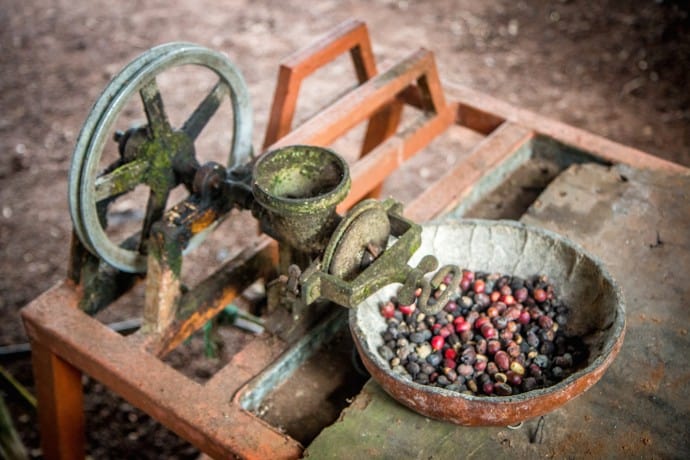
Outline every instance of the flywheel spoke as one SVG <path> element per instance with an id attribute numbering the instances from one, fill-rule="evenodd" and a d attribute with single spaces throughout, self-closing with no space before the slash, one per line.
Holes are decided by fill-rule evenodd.
<path id="1" fill-rule="evenodd" d="M 162 193 L 152 191 L 149 197 L 145 216 L 141 234 L 140 246 L 139 251 L 141 252 L 144 250 L 146 242 L 150 233 L 151 228 L 154 223 L 162 218 L 164 213 L 169 193 L 166 191 Z"/>
<path id="2" fill-rule="evenodd" d="M 140 159 L 125 164 L 104 175 L 97 177 L 95 181 L 95 189 L 94 194 L 96 203 L 100 202 L 105 199 L 133 190 L 136 186 L 144 182 L 145 176 L 149 166 L 147 161 Z"/>
<path id="3" fill-rule="evenodd" d="M 223 99 L 228 93 L 229 88 L 221 79 L 213 88 L 186 121 L 181 129 L 193 140 L 195 140 L 206 125 L 211 117 L 215 114 Z"/>
<path id="4" fill-rule="evenodd" d="M 171 128 L 165 111 L 163 101 L 155 79 L 154 77 L 141 88 L 140 93 L 144 108 L 150 128 L 154 137 L 160 137 L 169 132 Z"/>

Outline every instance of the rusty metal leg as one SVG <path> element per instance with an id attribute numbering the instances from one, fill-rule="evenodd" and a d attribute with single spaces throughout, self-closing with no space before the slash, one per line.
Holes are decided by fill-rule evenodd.
<path id="1" fill-rule="evenodd" d="M 76 368 L 59 357 L 41 343 L 34 341 L 32 345 L 32 355 L 33 369 L 37 392 L 39 424 L 43 454 L 47 460 L 55 460 L 80 459 L 85 457 L 85 446 L 83 400 L 83 394 L 81 380 L 82 373 Z"/>

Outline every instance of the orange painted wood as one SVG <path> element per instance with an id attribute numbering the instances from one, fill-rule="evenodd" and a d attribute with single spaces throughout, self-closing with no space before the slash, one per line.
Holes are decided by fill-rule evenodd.
<path id="1" fill-rule="evenodd" d="M 158 356 L 163 356 L 171 351 L 216 315 L 259 278 L 263 278 L 273 271 L 273 267 L 277 266 L 278 255 L 276 242 L 264 235 L 222 266 L 222 267 L 192 290 L 182 295 L 178 307 L 177 316 L 171 326 L 160 335 L 149 335 L 144 338 L 137 337 L 138 333 L 132 336 L 131 340 L 138 341 L 146 346 L 148 351 Z"/>
<path id="2" fill-rule="evenodd" d="M 297 442 L 229 401 L 232 395 L 224 391 L 213 393 L 205 390 L 203 386 L 189 379 L 150 354 L 74 307 L 78 298 L 76 291 L 66 283 L 62 283 L 38 298 L 22 311 L 28 333 L 34 342 L 50 344 L 50 350 L 72 365 L 97 379 L 110 389 L 153 417 L 206 453 L 216 458 L 226 458 L 232 453 L 243 458 L 259 459 L 298 458 L 303 448 Z M 57 394 L 63 388 L 55 383 L 45 382 L 39 395 L 39 407 L 50 407 L 50 394 Z M 61 446 L 74 439 L 61 432 L 56 434 Z M 67 434 L 71 433 L 84 426 L 74 425 Z M 69 424 L 74 420 L 67 418 L 59 423 Z M 83 458 L 83 455 L 55 458 Z M 237 381 L 234 386 L 241 386 L 245 381 Z M 52 388 L 47 397 L 45 388 Z"/>
<path id="3" fill-rule="evenodd" d="M 480 142 L 467 158 L 457 164 L 432 185 L 423 191 L 413 202 L 408 204 L 405 209 L 405 215 L 412 220 L 422 222 L 437 216 L 457 205 L 471 191 L 472 187 L 484 175 L 488 173 L 513 153 L 534 135 L 533 131 L 513 123 L 506 122 L 498 128 L 489 136 Z"/>
<path id="4" fill-rule="evenodd" d="M 217 372 L 205 385 L 206 390 L 214 394 L 222 394 L 236 401 L 240 395 L 239 391 L 243 388 L 245 384 L 262 372 L 287 349 L 287 344 L 278 338 L 268 335 L 264 335 L 253 340 L 241 350 L 233 355 L 230 362 L 222 369 Z"/>
<path id="5" fill-rule="evenodd" d="M 84 415 L 83 410 L 83 395 L 81 379 L 82 373 L 76 368 L 55 354 L 39 340 L 32 340 L 32 362 L 37 394 L 39 426 L 41 435 L 41 446 L 45 460 L 65 460 L 85 457 Z"/>
<path id="6" fill-rule="evenodd" d="M 344 53 L 350 51 L 359 83 L 366 81 L 377 73 L 375 61 L 367 29 L 365 23 L 357 20 L 348 20 L 336 27 L 328 35 L 288 57 L 281 63 L 263 148 L 266 149 L 290 131 L 296 107 L 299 91 L 303 81 L 306 77 Z"/>
<path id="7" fill-rule="evenodd" d="M 437 136 L 453 124 L 454 115 L 451 105 L 449 108 L 437 116 L 421 121 L 415 129 L 403 134 L 392 137 L 351 166 L 351 175 L 352 183 L 350 192 L 344 201 L 339 205 L 338 210 L 344 212 L 357 202 L 366 197 L 371 191 L 376 189 L 387 177 L 411 157 L 427 145 Z"/>
<path id="8" fill-rule="evenodd" d="M 323 146 L 327 146 L 359 123 L 367 119 L 375 112 L 387 104 L 410 84 L 426 74 L 435 73 L 435 65 L 432 53 L 426 50 L 420 49 L 398 63 L 388 70 L 378 75 L 355 89 L 273 144 L 270 149 L 301 143 Z M 445 106 L 438 106 L 439 111 L 443 110 Z"/>
<path id="9" fill-rule="evenodd" d="M 280 66 L 272 107 L 263 147 L 266 149 L 290 131 L 296 108 L 297 98 L 303 81 L 306 77 L 347 51 L 350 52 L 359 83 L 363 83 L 377 74 L 376 65 L 366 25 L 362 21 L 350 20 L 341 24 L 324 38 L 290 56 Z M 390 103 L 372 115 L 367 127 L 360 155 L 365 155 L 396 132 L 402 111 L 402 105 L 395 97 Z M 369 197 L 379 197 L 380 187 L 370 193 Z"/>
<path id="10" fill-rule="evenodd" d="M 360 157 L 362 157 L 368 154 L 383 142 L 395 134 L 399 126 L 403 109 L 403 103 L 396 98 L 380 110 L 374 114 L 370 120 L 363 142 Z M 381 194 L 382 184 L 379 184 L 368 193 L 365 198 L 379 198 Z"/>

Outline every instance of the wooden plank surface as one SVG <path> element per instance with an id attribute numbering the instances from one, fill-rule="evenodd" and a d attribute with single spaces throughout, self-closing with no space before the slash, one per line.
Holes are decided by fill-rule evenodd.
<path id="1" fill-rule="evenodd" d="M 522 218 L 524 222 L 554 230 L 583 245 L 585 249 L 602 259 L 623 289 L 627 307 L 627 329 L 625 342 L 618 357 L 599 383 L 583 395 L 544 417 L 542 441 L 533 441 L 539 420 L 527 420 L 519 429 L 472 427 L 461 427 L 427 419 L 401 406 L 384 393 L 376 383 L 370 381 L 338 422 L 324 430 L 306 450 L 307 458 L 415 458 L 419 459 L 470 458 L 529 458 L 546 457 L 569 458 L 685 458 L 690 451 L 690 419 L 690 399 L 687 388 L 690 378 L 687 355 L 690 345 L 688 334 L 690 327 L 690 285 L 686 277 L 690 260 L 690 175 L 669 175 L 662 172 L 644 171 L 625 166 L 608 167 L 594 164 L 572 166 L 552 183 Z"/>

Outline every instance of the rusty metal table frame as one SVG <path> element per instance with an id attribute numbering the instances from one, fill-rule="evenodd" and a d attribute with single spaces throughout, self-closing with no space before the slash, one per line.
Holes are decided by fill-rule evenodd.
<path id="1" fill-rule="evenodd" d="M 464 126 L 485 136 L 472 151 L 406 206 L 406 216 L 421 223 L 451 209 L 468 196 L 481 179 L 513 156 L 519 148 L 537 136 L 547 137 L 609 163 L 626 163 L 636 167 L 680 171 L 685 168 L 581 130 L 531 113 L 467 88 L 446 84 L 443 90 L 431 51 L 420 49 L 383 72 L 378 74 L 365 24 L 354 20 L 345 22 L 312 45 L 290 56 L 281 65 L 263 150 L 299 143 L 327 146 L 360 123 L 369 121 L 359 160 L 352 165 L 352 191 L 339 210 L 343 211 L 367 196 L 377 196 L 384 179 L 451 125 Z M 211 456 L 219 458 L 298 458 L 304 448 L 295 440 L 244 409 L 239 402 L 248 383 L 286 351 L 287 344 L 267 333 L 257 337 L 233 356 L 230 363 L 203 385 L 186 378 L 159 359 L 222 309 L 276 262 L 276 243 L 261 237 L 257 242 L 221 268 L 223 286 L 202 313 L 182 318 L 161 334 L 121 336 L 77 308 L 82 290 L 80 285 L 66 279 L 24 307 L 22 314 L 32 345 L 43 453 L 47 459 L 83 458 L 85 454 L 82 373 L 86 373 Z M 360 84 L 297 128 L 291 130 L 299 89 L 305 78 L 340 55 L 350 52 Z M 397 133 L 405 103 L 422 109 L 424 114 L 413 129 Z"/>

